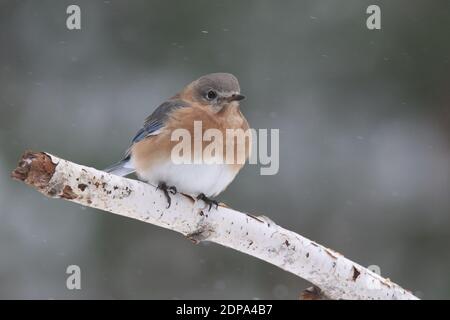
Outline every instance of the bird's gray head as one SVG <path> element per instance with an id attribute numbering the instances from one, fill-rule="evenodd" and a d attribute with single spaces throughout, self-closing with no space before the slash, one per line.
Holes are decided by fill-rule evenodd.
<path id="1" fill-rule="evenodd" d="M 192 96 L 193 100 L 204 105 L 209 105 L 217 111 L 223 109 L 221 108 L 233 102 L 237 103 L 245 98 L 244 96 L 240 94 L 240 88 L 238 80 L 234 75 L 227 73 L 213 73 L 201 77 L 191 84 Z"/>

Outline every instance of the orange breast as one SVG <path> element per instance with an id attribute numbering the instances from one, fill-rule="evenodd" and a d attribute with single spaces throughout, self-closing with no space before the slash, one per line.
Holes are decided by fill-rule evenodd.
<path id="1" fill-rule="evenodd" d="M 196 106 L 178 109 L 171 114 L 163 130 L 157 135 L 148 137 L 133 145 L 131 151 L 134 164 L 138 172 L 144 170 L 149 170 L 162 162 L 170 161 L 172 148 L 180 141 L 171 141 L 171 134 L 173 130 L 181 128 L 186 130 L 190 133 L 191 139 L 191 146 L 194 146 L 194 121 L 201 121 L 202 129 L 201 133 L 202 137 L 207 129 L 217 129 L 221 132 L 223 137 L 222 148 L 222 156 L 225 160 L 227 147 L 233 149 L 232 164 L 229 164 L 230 170 L 238 172 L 242 168 L 244 164 L 242 160 L 247 160 L 249 156 L 251 145 L 251 135 L 247 135 L 245 140 L 241 141 L 234 136 L 227 136 L 227 129 L 239 129 L 246 131 L 249 127 L 248 123 L 241 113 L 237 104 L 231 104 L 217 113 L 212 112 L 209 108 L 202 106 Z M 202 152 L 212 142 L 203 140 L 200 152 Z M 192 161 L 194 156 L 192 151 Z"/>

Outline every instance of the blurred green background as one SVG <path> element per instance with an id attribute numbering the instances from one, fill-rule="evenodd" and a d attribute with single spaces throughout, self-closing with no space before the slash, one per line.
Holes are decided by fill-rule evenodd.
<path id="1" fill-rule="evenodd" d="M 280 128 L 280 172 L 275 176 L 260 176 L 258 166 L 248 165 L 219 199 L 239 210 L 267 215 L 277 223 L 336 250 L 364 265 L 379 265 L 382 274 L 426 299 L 450 297 L 450 89 L 449 59 L 450 1 L 391 1 L 331 0 L 287 1 L 80 1 L 0 1 L 0 298 L 126 299 L 157 298 L 246 298 L 295 299 L 309 284 L 293 275 L 244 254 L 212 244 L 194 245 L 178 234 L 143 223 L 58 200 L 50 200 L 8 177 L 24 149 L 43 150 L 78 163 L 103 168 L 119 159 L 144 118 L 165 99 L 196 78 L 210 72 L 230 72 L 236 75 L 247 98 L 242 108 L 253 128 Z M 366 28 L 366 7 L 372 3 L 382 6 L 382 30 L 373 32 Z M 82 31 L 66 30 L 66 8 L 70 3 L 81 6 Z M 66 266 L 77 263 L 82 270 L 82 290 L 66 290 Z"/>

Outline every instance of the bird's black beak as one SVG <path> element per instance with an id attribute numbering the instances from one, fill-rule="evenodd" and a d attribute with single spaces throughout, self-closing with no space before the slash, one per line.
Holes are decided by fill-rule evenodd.
<path id="1" fill-rule="evenodd" d="M 232 94 L 229 98 L 228 96 L 228 100 L 229 102 L 236 101 L 240 101 L 245 99 L 245 96 L 240 94 Z"/>

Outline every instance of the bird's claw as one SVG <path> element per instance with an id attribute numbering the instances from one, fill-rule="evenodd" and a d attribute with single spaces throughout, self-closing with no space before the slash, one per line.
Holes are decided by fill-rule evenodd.
<path id="1" fill-rule="evenodd" d="M 171 186 L 166 189 L 172 194 L 175 195 L 177 192 L 177 190 L 175 186 Z"/>
<path id="2" fill-rule="evenodd" d="M 171 204 L 171 198 L 169 193 L 173 194 L 174 196 L 177 192 L 177 190 L 175 186 L 168 186 L 164 183 L 160 183 L 157 187 L 156 189 L 158 190 L 158 189 L 162 190 L 165 196 L 168 203 L 167 209 L 170 208 Z"/>
<path id="3" fill-rule="evenodd" d="M 201 200 L 205 202 L 209 207 L 208 211 L 210 211 L 213 205 L 214 205 L 217 210 L 218 208 L 218 202 L 215 200 L 211 199 L 207 197 L 202 193 L 197 196 L 197 200 Z"/>

